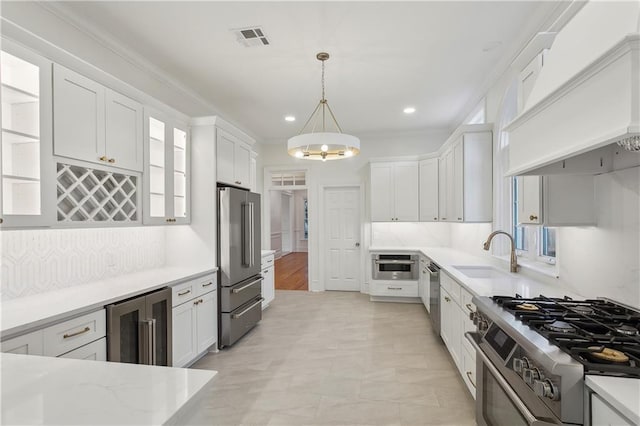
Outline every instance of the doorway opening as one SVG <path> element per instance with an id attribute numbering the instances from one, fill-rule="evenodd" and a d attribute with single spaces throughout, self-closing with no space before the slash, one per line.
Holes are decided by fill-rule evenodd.
<path id="1" fill-rule="evenodd" d="M 287 172 L 271 172 L 271 187 L 269 191 L 271 247 L 275 252 L 275 290 L 309 290 L 308 267 L 309 225 L 308 193 L 306 187 L 305 172 Z"/>

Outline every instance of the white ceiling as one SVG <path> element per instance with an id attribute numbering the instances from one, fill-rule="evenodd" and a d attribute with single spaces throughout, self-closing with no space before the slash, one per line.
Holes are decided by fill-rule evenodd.
<path id="1" fill-rule="evenodd" d="M 358 135 L 455 127 L 543 23 L 560 8 L 558 2 L 521 1 L 507 2 L 261 2 L 68 2 L 63 7 L 98 32 L 106 33 L 212 104 L 229 119 L 240 124 L 263 141 L 281 141 L 297 133 L 320 98 L 320 63 L 314 58 L 318 51 L 328 51 L 332 57 L 326 64 L 327 98 L 344 131 Z M 271 43 L 268 47 L 243 47 L 229 29 L 262 26 Z M 406 116 L 401 110 L 407 105 L 416 106 L 416 114 Z M 297 121 L 289 124 L 282 119 L 288 114 L 296 115 Z M 199 114 L 206 115 L 212 112 L 202 109 Z"/>

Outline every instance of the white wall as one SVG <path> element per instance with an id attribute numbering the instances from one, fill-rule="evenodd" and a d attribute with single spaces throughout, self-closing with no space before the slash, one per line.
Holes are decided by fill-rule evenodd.
<path id="1" fill-rule="evenodd" d="M 425 247 L 447 247 L 451 245 L 450 223 L 424 222 L 401 222 L 397 223 L 385 222 L 383 223 L 371 223 L 371 246 L 402 247 L 402 246 Z"/>

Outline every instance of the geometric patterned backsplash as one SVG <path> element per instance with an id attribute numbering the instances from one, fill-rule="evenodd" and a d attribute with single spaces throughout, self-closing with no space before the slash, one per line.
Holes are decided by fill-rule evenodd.
<path id="1" fill-rule="evenodd" d="M 21 230 L 0 232 L 1 259 L 2 263 L 0 282 L 0 299 L 6 300 L 88 283 L 94 281 L 123 274 L 165 266 L 165 227 L 140 227 L 121 228 Z"/>

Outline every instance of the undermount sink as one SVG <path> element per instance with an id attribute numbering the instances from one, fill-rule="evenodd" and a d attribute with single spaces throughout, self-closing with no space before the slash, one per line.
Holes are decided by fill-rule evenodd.
<path id="1" fill-rule="evenodd" d="M 503 279 L 508 278 L 508 274 L 501 270 L 495 268 L 491 266 L 472 266 L 456 265 L 452 265 L 453 267 L 464 275 L 470 278 L 493 279 Z"/>

